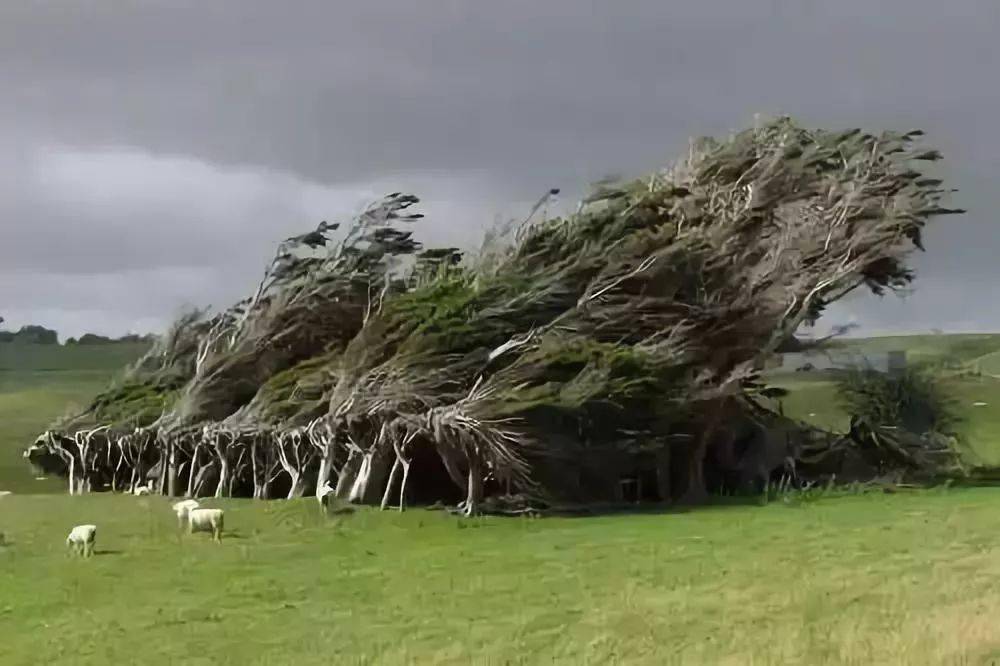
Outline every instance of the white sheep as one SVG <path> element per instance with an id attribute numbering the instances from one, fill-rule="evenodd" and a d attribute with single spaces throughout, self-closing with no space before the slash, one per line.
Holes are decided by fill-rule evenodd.
<path id="1" fill-rule="evenodd" d="M 188 499 L 177 502 L 171 506 L 177 516 L 179 528 L 183 526 L 189 512 L 200 507 L 199 502 L 193 499 Z"/>
<path id="2" fill-rule="evenodd" d="M 84 557 L 88 557 L 93 555 L 97 529 L 95 525 L 80 525 L 73 528 L 66 539 L 66 546 Z"/>
<path id="3" fill-rule="evenodd" d="M 137 486 L 132 493 L 136 496 L 147 496 L 151 494 L 151 489 L 147 486 Z"/>
<path id="4" fill-rule="evenodd" d="M 9 496 L 13 494 L 11 491 L 0 491 L 0 497 L 2 497 Z"/>
<path id="5" fill-rule="evenodd" d="M 221 535 L 224 525 L 224 512 L 220 509 L 209 509 L 197 508 L 189 510 L 187 514 L 189 534 L 199 531 L 211 531 L 213 535 L 214 540 L 221 542 Z"/>

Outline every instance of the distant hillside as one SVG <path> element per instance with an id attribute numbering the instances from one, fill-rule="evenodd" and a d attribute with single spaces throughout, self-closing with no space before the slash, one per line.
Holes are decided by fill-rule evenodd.
<path id="1" fill-rule="evenodd" d="M 87 346 L 65 346 L 45 344 L 0 344 L 0 489 L 19 493 L 63 490 L 63 482 L 36 482 L 32 473 L 21 457 L 21 451 L 55 419 L 67 413 L 82 410 L 96 394 L 105 388 L 115 375 L 123 368 L 137 359 L 150 347 L 144 343 L 120 343 L 109 345 Z"/>
<path id="2" fill-rule="evenodd" d="M 110 371 L 117 371 L 131 363 L 149 349 L 149 343 L 119 343 L 105 346 L 71 346 L 28 344 L 0 345 L 0 387 L 11 378 L 22 376 L 26 373 L 44 373 L 56 371 L 98 371 L 104 376 Z"/>
<path id="3" fill-rule="evenodd" d="M 57 331 L 36 325 L 28 325 L 22 327 L 17 331 L 0 330 L 0 344 L 59 345 L 59 337 Z M 150 345 L 156 337 L 150 334 L 142 336 L 135 334 L 130 334 L 115 338 L 88 333 L 77 339 L 72 337 L 65 341 L 67 346 L 81 345 L 94 345 L 135 344 Z M 4 321 L 0 317 L 0 322 Z"/>
<path id="4" fill-rule="evenodd" d="M 1000 334 L 994 333 L 975 334 L 891 336 L 853 339 L 846 338 L 830 342 L 833 347 L 859 352 L 880 353 L 897 350 L 905 350 L 908 359 L 915 362 L 939 360 L 951 360 L 963 363 L 969 363 L 994 352 L 1000 352 Z"/>

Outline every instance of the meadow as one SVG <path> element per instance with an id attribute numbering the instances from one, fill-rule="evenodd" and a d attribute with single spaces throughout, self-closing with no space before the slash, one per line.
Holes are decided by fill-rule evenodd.
<path id="1" fill-rule="evenodd" d="M 367 509 L 323 520 L 314 502 L 210 501 L 227 509 L 227 537 L 217 545 L 206 535 L 179 535 L 166 499 L 119 496 L 10 496 L 0 500 L 0 514 L 9 545 L 0 547 L 0 664 L 147 664 L 500 663 L 633 664 L 918 664 L 987 663 L 1000 657 L 1000 552 L 997 548 L 1000 489 L 934 489 L 913 494 L 832 496 L 808 502 L 709 507 L 684 513 L 653 513 L 582 518 L 458 519 L 426 510 L 383 514 Z M 99 525 L 97 555 L 85 562 L 65 555 L 63 541 L 69 525 L 92 521 Z"/>
<path id="2" fill-rule="evenodd" d="M 1000 662 L 1000 549 L 1000 488 L 943 487 L 891 494 L 832 491 L 761 501 L 728 499 L 705 508 L 572 518 L 456 518 L 431 509 L 381 513 L 367 508 L 324 516 L 314 501 L 205 500 L 202 504 L 226 508 L 226 537 L 217 545 L 206 535 L 181 535 L 165 498 L 99 494 L 74 498 L 34 480 L 19 457 L 20 448 L 71 402 L 83 403 L 104 383 L 119 360 L 71 351 L 62 359 L 0 357 L 0 487 L 15 493 L 0 500 L 0 664 L 145 664 L 536 663 L 597 664 L 974 664 Z M 778 377 L 792 388 L 784 408 L 814 419 L 841 419 L 829 378 L 798 375 Z M 967 407 L 963 427 L 973 454 L 997 456 L 995 409 Z M 982 377 L 954 379 L 957 403 L 1000 403 L 1000 383 Z M 71 525 L 98 524 L 97 556 L 85 561 L 67 556 L 64 540 Z M 960 344 L 947 335 L 924 353 L 931 360 L 963 349 L 970 363 L 1000 349 L 1000 338 Z"/>

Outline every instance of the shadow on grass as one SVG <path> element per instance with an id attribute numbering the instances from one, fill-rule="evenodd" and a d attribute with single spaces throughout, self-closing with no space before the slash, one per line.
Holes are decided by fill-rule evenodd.
<path id="1" fill-rule="evenodd" d="M 114 556 L 123 555 L 126 551 L 115 549 L 96 549 L 92 552 L 94 556 Z"/>

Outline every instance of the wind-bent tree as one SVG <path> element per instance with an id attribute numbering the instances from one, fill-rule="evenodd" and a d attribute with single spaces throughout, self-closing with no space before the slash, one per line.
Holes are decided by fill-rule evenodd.
<path id="1" fill-rule="evenodd" d="M 333 245 L 331 224 L 283 242 L 253 295 L 211 318 L 195 312 L 83 415 L 36 442 L 35 457 L 83 471 L 85 488 L 113 464 L 112 484 L 151 474 L 143 443 L 151 442 L 162 492 L 196 494 L 211 476 L 216 494 L 296 497 L 331 482 L 342 499 L 403 507 L 408 493 L 458 494 L 463 512 L 477 513 L 489 495 L 520 493 L 536 500 L 611 501 L 623 499 L 626 487 L 652 485 L 658 498 L 700 501 L 723 477 L 764 478 L 822 439 L 795 430 L 762 408 L 759 372 L 768 356 L 787 345 L 802 324 L 815 321 L 829 303 L 860 287 L 879 294 L 906 286 L 913 276 L 906 262 L 931 217 L 959 212 L 941 205 L 946 191 L 920 168 L 941 156 L 916 144 L 921 134 L 810 131 L 782 118 L 721 140 L 701 139 L 675 167 L 632 182 L 603 184 L 568 218 L 533 218 L 492 234 L 480 254 L 466 258 L 453 248 L 424 249 L 397 225 L 420 218 L 408 211 L 417 198 L 396 193 L 367 211 Z"/>

